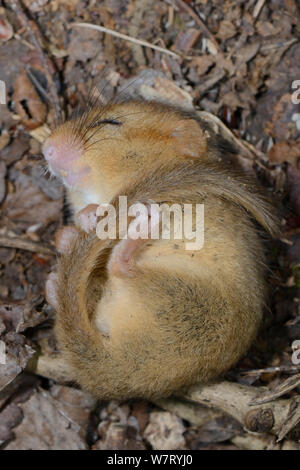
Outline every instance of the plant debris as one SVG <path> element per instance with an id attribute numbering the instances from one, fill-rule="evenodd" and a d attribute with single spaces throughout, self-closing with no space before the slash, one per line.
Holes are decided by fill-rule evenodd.
<path id="1" fill-rule="evenodd" d="M 0 388 L 0 448 L 5 449 L 173 449 L 300 449 L 299 375 L 300 367 L 300 94 L 295 83 L 300 81 L 300 7 L 296 0 L 215 1 L 162 0 L 158 2 L 128 0 L 22 1 L 0 1 L 0 78 L 6 85 L 6 104 L 0 104 L 0 357 Z M 261 333 L 247 355 L 226 375 L 226 381 L 193 394 L 150 402 L 135 400 L 127 403 L 97 402 L 87 394 L 71 385 L 55 382 L 51 376 L 44 378 L 33 374 L 35 364 L 40 354 L 54 358 L 57 351 L 52 329 L 54 313 L 44 299 L 45 280 L 55 265 L 54 234 L 64 221 L 64 197 L 62 187 L 46 173 L 41 151 L 42 143 L 61 115 L 70 116 L 77 106 L 86 102 L 88 94 L 95 86 L 105 101 L 117 94 L 127 97 L 159 100 L 197 111 L 205 119 L 213 112 L 216 129 L 232 141 L 237 149 L 236 161 L 259 179 L 268 193 L 272 192 L 281 211 L 283 230 L 282 239 L 269 244 L 269 265 L 268 280 L 270 299 Z M 219 400 L 218 390 L 224 386 L 226 391 Z M 94 31 L 88 24 L 102 27 Z"/>

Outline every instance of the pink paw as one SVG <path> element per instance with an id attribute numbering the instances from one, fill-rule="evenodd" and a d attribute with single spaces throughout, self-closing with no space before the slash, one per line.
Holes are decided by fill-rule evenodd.
<path id="1" fill-rule="evenodd" d="M 76 224 L 81 230 L 87 233 L 88 233 L 96 229 L 97 221 L 97 217 L 96 213 L 98 206 L 97 204 L 91 204 L 86 207 L 76 214 L 75 218 Z"/>
<path id="2" fill-rule="evenodd" d="M 65 226 L 58 230 L 55 235 L 55 242 L 56 250 L 61 254 L 65 254 L 69 252 L 71 248 L 73 243 L 77 237 L 78 235 L 78 230 L 73 226 Z"/>

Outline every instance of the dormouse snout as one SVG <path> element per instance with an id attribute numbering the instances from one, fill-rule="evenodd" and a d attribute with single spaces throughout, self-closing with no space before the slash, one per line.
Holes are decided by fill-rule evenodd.
<path id="1" fill-rule="evenodd" d="M 43 148 L 43 154 L 49 165 L 50 172 L 57 176 L 62 177 L 66 185 L 73 186 L 83 184 L 85 175 L 86 177 L 90 172 L 90 167 L 85 164 L 81 161 L 83 156 L 83 150 L 78 142 L 74 139 L 67 139 L 66 136 L 58 135 L 52 135 L 45 141 Z"/>
<path id="2" fill-rule="evenodd" d="M 66 169 L 73 162 L 83 156 L 83 152 L 79 144 L 75 141 L 68 141 L 61 136 L 50 136 L 46 141 L 43 147 L 43 153 L 46 160 L 52 165 L 53 165 L 59 169 Z"/>

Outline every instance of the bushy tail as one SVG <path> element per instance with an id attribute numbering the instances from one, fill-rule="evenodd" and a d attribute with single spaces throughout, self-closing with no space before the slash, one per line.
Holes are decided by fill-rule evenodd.
<path id="1" fill-rule="evenodd" d="M 159 167 L 138 182 L 124 186 L 120 194 L 128 196 L 128 205 L 130 201 L 147 202 L 152 201 L 158 203 L 167 201 L 175 203 L 186 202 L 199 202 L 200 198 L 210 194 L 220 198 L 225 199 L 242 208 L 272 236 L 277 238 L 280 234 L 280 221 L 273 203 L 253 178 L 236 169 L 230 168 L 223 164 L 219 163 L 204 162 L 199 160 L 187 160 L 173 166 L 163 166 Z M 117 197 L 113 204 L 118 205 Z"/>
<path id="2" fill-rule="evenodd" d="M 57 293 L 59 308 L 56 321 L 56 332 L 60 345 L 63 345 L 65 352 L 70 353 L 79 360 L 84 357 L 88 357 L 94 358 L 95 352 L 99 347 L 101 340 L 101 335 L 92 325 L 87 306 L 87 288 L 89 284 L 89 280 L 95 269 L 103 274 L 98 277 L 99 283 L 104 283 L 106 278 L 106 273 L 105 268 L 108 254 L 110 251 L 111 240 L 99 240 L 95 234 L 86 234 L 81 232 L 75 241 L 70 252 L 61 257 L 58 264 L 58 282 Z"/>

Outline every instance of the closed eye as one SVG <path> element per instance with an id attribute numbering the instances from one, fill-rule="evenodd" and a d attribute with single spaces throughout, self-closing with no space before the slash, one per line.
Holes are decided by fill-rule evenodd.
<path id="1" fill-rule="evenodd" d="M 89 127 L 93 128 L 98 127 L 98 126 L 107 124 L 112 125 L 118 126 L 122 125 L 122 123 L 114 119 L 105 119 L 98 121 L 94 123 L 94 124 Z"/>

